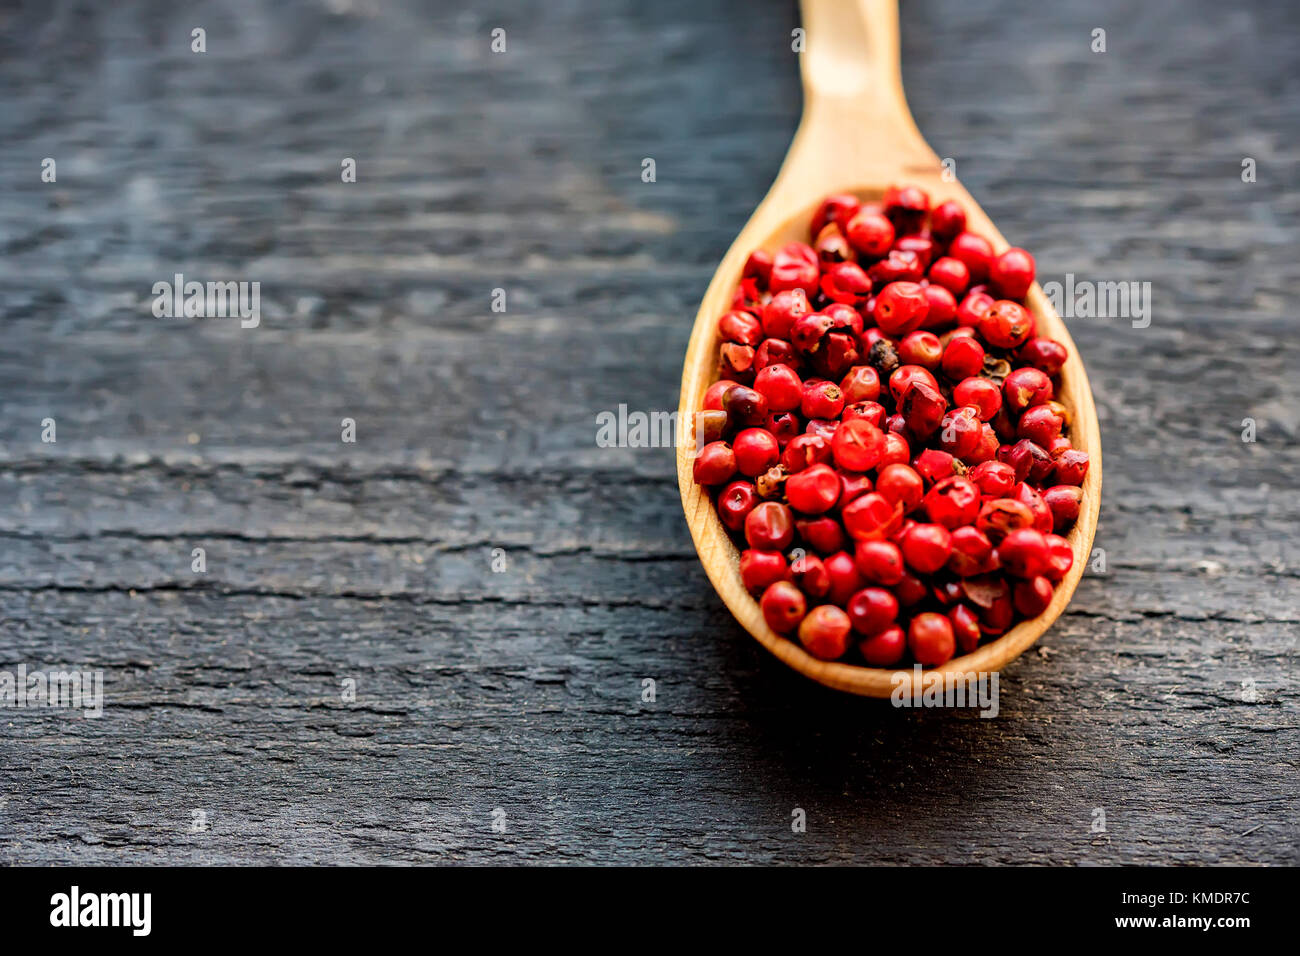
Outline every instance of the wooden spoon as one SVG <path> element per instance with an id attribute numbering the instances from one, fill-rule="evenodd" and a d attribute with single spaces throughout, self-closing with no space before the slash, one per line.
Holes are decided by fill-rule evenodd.
<path id="1" fill-rule="evenodd" d="M 922 138 L 906 105 L 899 66 L 898 14 L 895 0 L 802 0 L 807 49 L 801 55 L 804 115 L 774 184 L 724 257 L 703 298 L 689 344 L 683 372 L 679 419 L 687 422 L 702 408 L 704 391 L 717 378 L 718 318 L 727 311 L 749 252 L 760 247 L 772 252 L 789 241 L 808 241 L 807 225 L 820 200 L 830 193 L 847 192 L 877 200 L 891 184 L 912 183 L 927 191 L 933 204 L 954 198 L 966 209 L 968 229 L 985 236 L 999 253 L 1010 245 L 962 186 L 945 175 L 939 159 Z M 1067 330 L 1037 283 L 1025 301 L 1037 322 L 1038 334 L 1060 341 L 1070 352 L 1061 373 L 1058 399 L 1071 411 L 1070 442 L 1091 456 L 1080 517 L 1068 536 L 1074 551 L 1074 563 L 1044 613 L 926 674 L 999 670 L 1030 647 L 1065 609 L 1088 563 L 1100 505 L 1101 449 L 1096 413 L 1085 369 Z M 830 687 L 866 696 L 889 697 L 901 683 L 903 694 L 912 694 L 913 672 L 822 661 L 767 626 L 756 601 L 743 587 L 738 568 L 738 553 L 716 513 L 712 500 L 692 479 L 693 445 L 684 442 L 677 452 L 679 483 L 686 517 L 703 566 L 720 596 L 740 623 L 773 654 L 798 671 Z"/>

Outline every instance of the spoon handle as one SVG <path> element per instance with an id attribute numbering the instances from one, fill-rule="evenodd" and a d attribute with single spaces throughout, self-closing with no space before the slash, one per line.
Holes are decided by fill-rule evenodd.
<path id="1" fill-rule="evenodd" d="M 835 189 L 853 187 L 865 182 L 884 182 L 939 172 L 939 160 L 919 132 L 906 103 L 899 66 L 898 6 L 895 0 L 801 0 L 806 45 L 800 57 L 805 99 L 803 117 L 774 189 L 810 201 Z"/>

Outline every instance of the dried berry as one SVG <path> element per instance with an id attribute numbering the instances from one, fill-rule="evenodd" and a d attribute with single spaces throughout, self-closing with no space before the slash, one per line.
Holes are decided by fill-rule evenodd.
<path id="1" fill-rule="evenodd" d="M 1081 515 L 1089 455 L 1073 446 L 1070 410 L 1055 399 L 1069 355 L 1062 344 L 1037 335 L 1034 317 L 1023 305 L 1036 276 L 1032 255 L 1014 246 L 995 256 L 989 239 L 968 229 L 965 211 L 950 199 L 931 209 L 928 196 L 915 186 L 897 186 L 876 205 L 845 193 L 826 197 L 809 222 L 808 240 L 750 254 L 729 310 L 717 322 L 719 381 L 708 387 L 695 426 L 694 478 L 714 495 L 721 523 L 741 546 L 741 582 L 756 595 L 766 624 L 824 660 L 848 659 L 874 667 L 937 666 L 1045 610 L 1075 561 L 1067 534 Z"/>

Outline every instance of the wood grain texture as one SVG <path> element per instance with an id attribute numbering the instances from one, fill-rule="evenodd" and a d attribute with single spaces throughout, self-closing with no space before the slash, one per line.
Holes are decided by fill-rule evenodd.
<path id="1" fill-rule="evenodd" d="M 62 2 L 0 13 L 0 316 L 0 664 L 84 664 L 105 670 L 106 716 L 0 710 L 0 862 L 1300 863 L 1296 668 L 1300 598 L 1294 546 L 1300 466 L 1300 345 L 1288 296 L 1297 287 L 1296 14 L 1280 5 L 1019 5 L 910 0 L 902 8 L 903 75 L 915 119 L 1010 240 L 1035 252 L 1042 276 L 1152 282 L 1151 328 L 1114 320 L 1067 320 L 1093 381 L 1107 467 L 1098 537 L 1108 573 L 1085 575 L 1065 616 L 1003 676 L 1000 716 L 898 710 L 815 687 L 771 658 L 736 625 L 705 579 L 681 516 L 671 450 L 596 447 L 598 411 L 673 409 L 691 318 L 715 265 L 773 178 L 800 112 L 792 4 L 385 4 L 381 14 L 317 3 L 117 4 L 111 12 Z M 263 282 L 262 327 L 152 319 L 150 285 L 175 273 Z M 192 26 L 208 29 L 206 59 L 188 52 Z M 338 182 L 341 157 L 358 158 L 358 183 Z M 208 549 L 209 574 L 190 573 L 190 548 Z M 339 444 L 341 417 L 358 420 L 358 444 Z M 492 27 L 508 29 L 508 53 L 488 52 Z M 39 183 L 44 156 L 58 159 L 58 184 Z M 58 419 L 58 444 L 39 442 L 44 416 Z M 1258 183 L 1241 183 L 1241 158 L 1258 160 Z M 1096 26 L 1107 28 L 1108 53 L 1088 52 Z M 189 834 L 193 809 L 207 810 L 209 831 Z M 640 182 L 642 158 L 656 159 L 657 183 Z M 495 287 L 508 291 L 507 313 L 489 311 Z M 1258 442 L 1240 441 L 1245 417 L 1258 421 Z M 793 809 L 807 811 L 807 833 L 790 832 Z M 642 679 L 657 680 L 656 702 L 641 702 Z M 505 549 L 507 571 L 491 573 L 492 549 Z M 346 678 L 357 680 L 357 703 L 339 699 Z M 1100 806 L 1108 832 L 1088 829 Z"/>

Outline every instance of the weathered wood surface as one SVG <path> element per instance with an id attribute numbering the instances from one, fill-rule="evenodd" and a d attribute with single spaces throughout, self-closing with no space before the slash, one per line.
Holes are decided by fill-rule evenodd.
<path id="1" fill-rule="evenodd" d="M 1108 573 L 1086 576 L 1067 615 L 1003 677 L 1000 716 L 906 711 L 825 691 L 784 670 L 731 622 L 700 571 L 681 517 L 669 450 L 596 448 L 595 415 L 605 409 L 672 409 L 690 320 L 714 264 L 772 178 L 799 113 L 792 6 L 762 3 L 382 4 L 239 3 L 54 5 L 0 13 L 0 248 L 0 666 L 86 665 L 105 671 L 106 716 L 0 711 L 0 862 L 695 862 L 1298 863 L 1296 662 L 1300 593 L 1292 540 L 1300 513 L 1300 341 L 1295 337 L 1298 13 L 1281 5 L 982 4 L 912 0 L 903 8 L 904 75 L 919 125 L 1010 238 L 1036 252 L 1042 276 L 1152 282 L 1152 326 L 1073 320 L 1102 414 L 1107 476 L 1099 535 Z M 263 324 L 152 318 L 150 286 L 180 270 L 192 278 L 261 281 Z M 208 54 L 188 51 L 192 27 L 207 29 Z M 338 181 L 344 156 L 358 159 L 358 183 Z M 338 441 L 342 417 L 359 423 L 355 446 Z M 38 180 L 45 156 L 58 160 L 57 185 Z M 1092 28 L 1106 28 L 1108 53 L 1089 52 Z M 208 551 L 208 574 L 190 572 L 193 547 Z M 57 419 L 58 443 L 40 442 L 42 418 Z M 507 29 L 507 53 L 488 52 L 495 26 Z M 1242 158 L 1258 160 L 1258 183 L 1241 182 Z M 657 183 L 640 182 L 642 158 L 656 159 Z M 508 312 L 490 312 L 492 289 L 507 290 Z M 1258 420 L 1258 442 L 1240 441 L 1246 417 Z M 807 811 L 807 833 L 790 832 L 793 809 Z M 194 809 L 206 811 L 209 830 L 190 834 Z M 1090 832 L 1094 808 L 1105 809 L 1107 833 Z M 641 702 L 642 679 L 657 681 L 657 701 Z"/>

